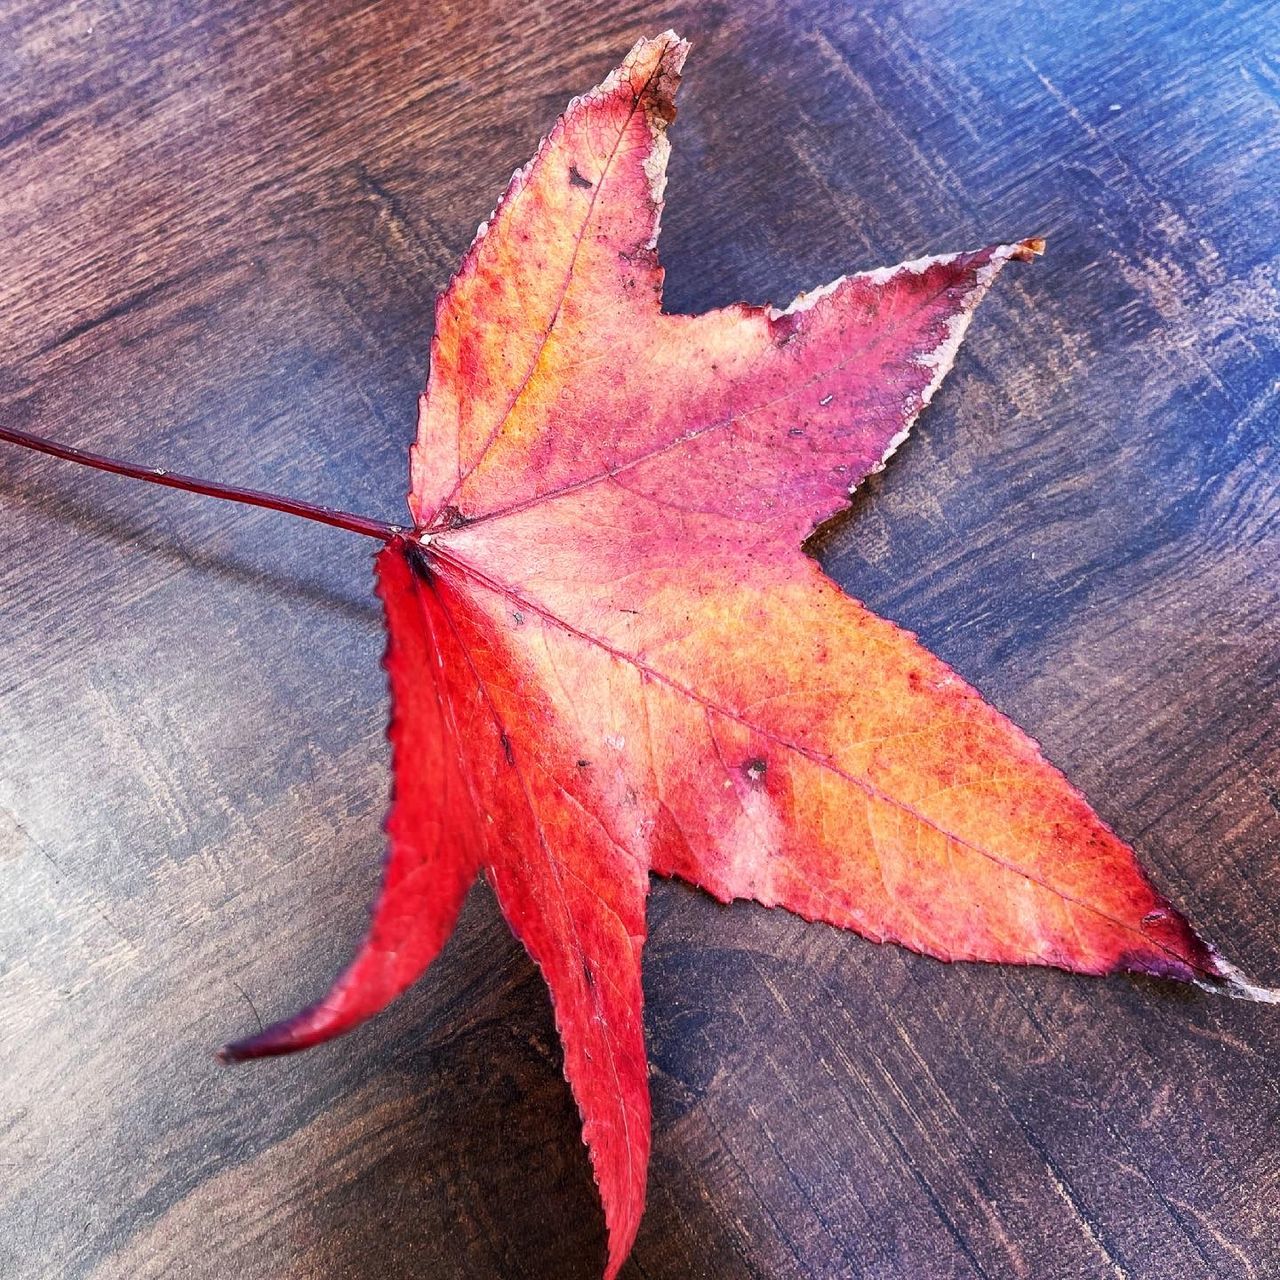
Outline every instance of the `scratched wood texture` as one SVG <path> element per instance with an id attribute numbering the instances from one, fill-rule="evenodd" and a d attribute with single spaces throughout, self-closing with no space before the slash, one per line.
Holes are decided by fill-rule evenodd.
<path id="1" fill-rule="evenodd" d="M 5 422 L 109 452 L 396 518 L 435 295 L 505 182 L 570 95 L 592 85 L 640 35 L 673 25 L 695 42 L 677 124 L 663 246 L 672 309 L 789 297 L 842 271 L 1039 232 L 1051 237 L 1043 264 L 1007 273 L 917 434 L 816 548 L 843 586 L 915 631 L 1041 741 L 1206 933 L 1260 981 L 1280 982 L 1280 288 L 1280 12 L 1274 4 L 901 3 L 450 3 L 4 1 L 0 13 L 0 414 Z M 380 629 L 363 539 L 4 452 L 0 461 L 0 1267 L 5 1278 L 592 1278 L 602 1265 L 603 1231 L 542 987 L 481 890 L 434 973 L 383 1017 L 345 1040 L 291 1060 L 221 1070 L 210 1050 L 313 998 L 352 950 L 376 882 L 387 781 Z M 645 989 L 656 1115 L 650 1205 L 626 1279 L 813 1277 L 1257 1278 L 1280 1275 L 1280 1012 L 1148 982 L 941 964 L 748 906 L 725 909 L 676 884 L 655 885 Z"/>

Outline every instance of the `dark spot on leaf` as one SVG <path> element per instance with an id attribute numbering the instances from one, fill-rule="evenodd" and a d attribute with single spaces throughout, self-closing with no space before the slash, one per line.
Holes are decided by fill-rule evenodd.
<path id="1" fill-rule="evenodd" d="M 775 347 L 784 347 L 795 338 L 800 323 L 798 314 L 783 314 L 770 321 L 770 336 Z"/>
<path id="2" fill-rule="evenodd" d="M 594 990 L 596 983 L 593 973 L 588 964 L 584 961 L 582 966 L 584 979 L 588 988 Z"/>
<path id="3" fill-rule="evenodd" d="M 753 784 L 759 784 L 766 774 L 767 768 L 767 763 L 763 758 L 756 757 L 743 762 L 742 771 L 749 782 Z"/>
<path id="4" fill-rule="evenodd" d="M 575 165 L 571 165 L 569 172 L 569 180 L 572 185 L 579 188 L 590 190 L 593 186 L 592 182 L 583 176 L 579 171 Z"/>
<path id="5" fill-rule="evenodd" d="M 576 763 L 578 768 L 586 768 L 590 766 L 590 761 L 583 759 L 578 759 Z"/>
<path id="6" fill-rule="evenodd" d="M 618 256 L 619 260 L 629 265 L 638 265 L 646 268 L 653 269 L 657 267 L 657 253 L 656 248 L 647 248 L 643 247 L 633 252 L 618 250 Z"/>
<path id="7" fill-rule="evenodd" d="M 522 625 L 525 620 L 523 613 L 518 610 L 514 610 L 512 614 L 512 618 L 514 625 L 518 626 Z"/>
<path id="8" fill-rule="evenodd" d="M 513 749 L 509 737 L 505 731 L 500 731 L 500 738 L 504 754 L 509 765 L 514 765 L 515 762 Z"/>
<path id="9" fill-rule="evenodd" d="M 788 435 L 792 437 L 801 437 L 805 434 L 803 429 L 798 427 L 789 428 Z"/>
<path id="10" fill-rule="evenodd" d="M 460 528 L 469 523 L 468 519 L 456 506 L 449 504 L 442 508 L 433 521 L 431 527 L 432 531 L 437 532 L 443 530 Z"/>

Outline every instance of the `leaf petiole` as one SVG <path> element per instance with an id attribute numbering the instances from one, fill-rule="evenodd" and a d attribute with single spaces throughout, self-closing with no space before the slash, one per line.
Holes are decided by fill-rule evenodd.
<path id="1" fill-rule="evenodd" d="M 0 426 L 0 440 L 42 453 L 111 473 L 242 504 L 266 508 L 378 539 L 385 542 L 409 532 L 405 527 L 270 493 L 203 480 L 154 467 L 148 467 L 107 457 L 55 442 L 21 430 Z"/>

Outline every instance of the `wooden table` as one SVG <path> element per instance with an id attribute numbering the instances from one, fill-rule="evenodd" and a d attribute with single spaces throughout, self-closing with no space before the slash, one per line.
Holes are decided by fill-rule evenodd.
<path id="1" fill-rule="evenodd" d="M 1043 264 L 1007 274 L 980 314 L 956 371 L 908 444 L 816 548 L 841 585 L 919 634 L 1044 744 L 1207 935 L 1259 981 L 1280 983 L 1280 428 L 1280 65 L 1275 4 L 721 3 L 372 4 L 7 0 L 0 31 L 0 421 L 108 452 L 397 518 L 435 296 L 505 182 L 570 96 L 595 82 L 638 36 L 672 25 L 693 39 L 662 237 L 671 310 L 789 297 L 842 271 L 1039 232 L 1051 239 Z M 0 1270 L 10 1280 L 70 1277 L 567 1278 L 599 1275 L 603 1230 L 542 987 L 482 890 L 430 978 L 357 1035 L 294 1059 L 224 1071 L 210 1050 L 313 998 L 353 949 L 376 882 L 387 781 L 381 635 L 364 539 L 100 476 L 6 449 L 0 456 Z M 746 905 L 726 909 L 676 884 L 655 885 L 646 978 L 656 1135 L 649 1208 L 626 1280 L 761 1277 L 1257 1278 L 1280 1275 L 1280 1012 L 1158 983 L 938 963 Z"/>

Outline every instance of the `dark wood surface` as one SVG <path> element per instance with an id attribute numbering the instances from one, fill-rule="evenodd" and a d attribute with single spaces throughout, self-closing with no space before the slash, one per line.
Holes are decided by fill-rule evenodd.
<path id="1" fill-rule="evenodd" d="M 917 434 L 822 539 L 819 555 L 844 587 L 916 632 L 1042 742 L 1209 937 L 1259 981 L 1280 984 L 1280 428 L 1280 16 L 1274 4 L 740 4 L 135 3 L 8 0 L 0 10 L 0 418 L 84 446 L 396 519 L 435 295 L 508 178 L 567 100 L 606 73 L 636 37 L 672 25 L 692 39 L 662 240 L 672 310 L 789 297 L 842 271 L 1039 232 L 1051 238 L 1044 263 L 1005 275 Z M 0 466 L 0 1267 L 5 1278 L 588 1278 L 600 1273 L 603 1231 L 542 987 L 481 889 L 436 970 L 385 1016 L 345 1040 L 290 1060 L 225 1071 L 210 1050 L 313 998 L 353 949 L 376 882 L 387 781 L 382 639 L 362 538 L 130 483 L 5 450 Z M 813 1277 L 1250 1278 L 1280 1276 L 1280 1011 L 1148 982 L 938 963 L 748 906 L 725 909 L 681 886 L 655 885 L 645 987 L 656 1115 L 650 1205 L 626 1280 Z"/>

